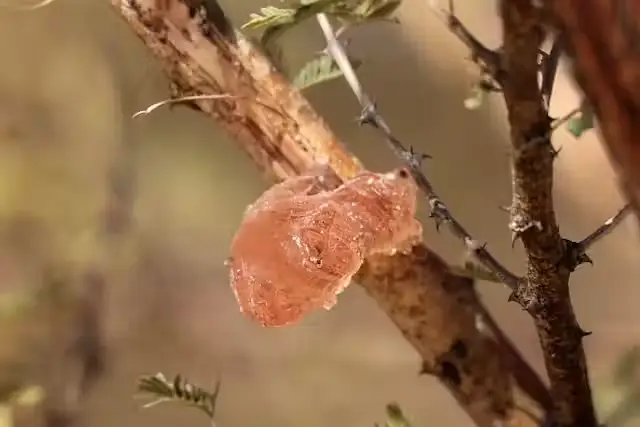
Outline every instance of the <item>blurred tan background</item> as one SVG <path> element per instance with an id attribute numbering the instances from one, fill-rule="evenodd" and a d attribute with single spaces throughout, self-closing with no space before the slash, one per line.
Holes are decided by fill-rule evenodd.
<path id="1" fill-rule="evenodd" d="M 375 304 L 356 286 L 349 288 L 334 310 L 309 317 L 301 326 L 270 330 L 258 327 L 241 317 L 229 288 L 223 262 L 243 209 L 267 187 L 243 153 L 207 118 L 185 108 L 163 109 L 134 121 L 130 115 L 169 95 L 168 84 L 157 63 L 105 0 L 57 0 L 49 6 L 26 14 L 0 7 L 0 296 L 7 297 L 41 286 L 43 265 L 53 264 L 72 273 L 100 260 L 105 249 L 98 233 L 107 200 L 107 176 L 115 158 L 124 149 L 135 168 L 135 178 L 128 187 L 135 199 L 131 229 L 117 247 L 116 261 L 108 267 L 106 329 L 108 368 L 82 414 L 82 425 L 98 427 L 129 425 L 162 427 L 206 422 L 190 411 L 169 406 L 144 411 L 133 397 L 137 376 L 158 372 L 181 373 L 199 385 L 213 384 L 220 374 L 223 389 L 218 404 L 218 426 L 371 426 L 382 419 L 385 403 L 397 400 L 417 426 L 470 426 L 470 422 L 433 378 L 418 377 L 419 359 Z M 510 202 L 509 166 L 505 116 L 499 96 L 472 112 L 462 105 L 473 81 L 474 69 L 465 59 L 466 51 L 431 13 L 426 0 L 406 0 L 398 15 L 402 25 L 378 24 L 352 32 L 352 53 L 365 61 L 360 70 L 363 82 L 399 138 L 434 156 L 427 170 L 444 200 L 473 233 L 514 269 L 522 268 L 519 248 L 511 250 L 507 215 L 497 208 Z M 637 279 L 640 275 L 640 242 L 633 221 L 628 221 L 590 252 L 596 266 L 582 266 L 571 281 L 575 308 L 583 328 L 594 332 L 585 342 L 594 385 L 604 389 L 618 354 L 640 341 Z M 559 130 L 555 143 L 563 148 L 557 163 L 556 196 L 558 217 L 565 237 L 579 239 L 596 227 L 622 205 L 610 168 L 593 132 L 577 141 Z M 69 322 L 62 309 L 0 324 L 0 382 L 19 368 L 34 380 L 52 370 Z M 308 90 L 309 98 L 348 145 L 373 170 L 384 170 L 396 164 L 381 139 L 372 131 L 354 124 L 359 108 L 344 82 L 334 82 Z M 527 316 L 514 304 L 506 303 L 507 291 L 497 284 L 480 284 L 484 297 L 502 324 L 536 366 L 542 366 L 537 341 Z M 494 2 L 459 2 L 460 18 L 493 47 L 501 35 Z M 317 30 L 309 24 L 285 39 L 286 60 L 296 67 L 322 46 Z M 454 263 L 462 257 L 462 245 L 446 233 L 439 234 L 426 222 L 427 241 Z M 578 99 L 569 78 L 560 77 L 552 112 L 559 116 L 573 107 Z M 238 26 L 266 0 L 222 0 L 222 6 Z"/>

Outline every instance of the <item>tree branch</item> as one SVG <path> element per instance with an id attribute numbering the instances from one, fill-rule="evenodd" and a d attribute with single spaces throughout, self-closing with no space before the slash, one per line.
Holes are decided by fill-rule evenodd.
<path id="1" fill-rule="evenodd" d="M 450 31 L 469 49 L 472 61 L 477 64 L 484 73 L 492 78 L 499 86 L 491 88 L 498 91 L 504 77 L 504 70 L 501 63 L 501 55 L 499 51 L 493 50 L 488 48 L 473 35 L 455 14 L 454 0 L 448 0 L 448 10 L 444 10 L 437 7 L 433 4 L 430 5 L 432 10 L 445 24 Z"/>
<path id="2" fill-rule="evenodd" d="M 522 240 L 528 256 L 527 279 L 513 296 L 533 317 L 543 351 L 553 399 L 552 419 L 555 426 L 597 427 L 588 376 L 582 338 L 585 334 L 578 325 L 571 304 L 568 283 L 572 269 L 564 263 L 567 245 L 560 235 L 554 212 L 552 193 L 554 151 L 550 141 L 551 125 L 538 83 L 538 52 L 545 35 L 538 12 L 529 0 L 502 0 L 500 6 L 503 23 L 503 62 L 506 74 L 503 90 L 511 128 L 513 191 L 510 228 Z"/>
<path id="3" fill-rule="evenodd" d="M 374 103 L 364 90 L 346 53 L 338 40 L 328 19 L 325 14 L 318 14 L 317 19 L 327 42 L 327 50 L 337 64 L 359 102 L 363 111 L 361 118 L 362 123 L 369 124 L 382 132 L 394 153 L 410 170 L 418 186 L 425 195 L 431 211 L 429 215 L 435 219 L 437 228 L 442 222 L 448 225 L 452 233 L 464 243 L 468 251 L 475 256 L 482 265 L 513 290 L 517 289 L 519 282 L 519 278 L 502 266 L 485 247 L 474 239 L 461 223 L 456 220 L 447 207 L 438 196 L 433 186 L 421 169 L 422 161 L 425 156 L 414 152 L 412 148 L 408 150 L 392 133 L 390 127 L 378 112 Z"/>
<path id="4" fill-rule="evenodd" d="M 159 60 L 177 87 L 186 94 L 231 94 L 232 98 L 194 101 L 196 105 L 208 114 L 232 136 L 265 174 L 272 179 L 283 179 L 307 170 L 319 161 L 326 161 L 343 180 L 354 176 L 363 169 L 358 160 L 349 153 L 308 103 L 239 32 L 232 28 L 218 4 L 211 0 L 110 0 L 118 11 Z M 446 264 L 423 244 L 418 244 L 410 253 L 370 257 L 358 275 L 358 281 L 383 309 L 421 356 L 427 371 L 436 374 L 478 426 L 533 426 L 538 425 L 514 401 L 515 387 L 492 338 L 477 328 L 476 300 L 471 281 L 453 275 Z"/>
<path id="5" fill-rule="evenodd" d="M 600 240 L 610 233 L 624 220 L 631 211 L 631 205 L 627 204 L 614 215 L 606 221 L 599 227 L 595 231 L 591 233 L 578 243 L 581 247 L 583 251 L 587 250 Z"/>
<path id="6" fill-rule="evenodd" d="M 329 20 L 325 14 L 318 14 L 317 19 L 327 43 L 327 51 L 333 58 L 363 109 L 363 121 L 382 131 L 394 153 L 402 160 L 411 171 L 421 191 L 425 194 L 431 210 L 430 216 L 435 218 L 437 227 L 443 222 L 448 224 L 453 234 L 464 242 L 470 254 L 478 260 L 487 271 L 487 274 L 506 284 L 513 290 L 517 289 L 520 279 L 499 263 L 486 249 L 483 245 L 479 245 L 455 218 L 437 195 L 430 182 L 421 169 L 422 156 L 414 153 L 413 149 L 407 150 L 401 142 L 393 136 L 389 127 L 362 86 L 344 48 L 338 40 Z M 545 409 L 550 408 L 551 401 L 547 390 L 535 371 L 527 364 L 517 350 L 503 333 L 483 305 L 478 302 L 475 308 L 488 324 L 498 343 L 503 356 L 507 359 L 516 381 L 524 391 Z M 473 281 L 467 285 L 473 288 Z"/>

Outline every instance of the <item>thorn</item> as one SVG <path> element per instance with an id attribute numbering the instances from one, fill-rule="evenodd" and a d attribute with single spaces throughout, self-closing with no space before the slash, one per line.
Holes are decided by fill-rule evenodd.
<path id="1" fill-rule="evenodd" d="M 562 150 L 563 147 L 562 146 L 557 149 L 550 144 L 550 148 L 552 155 L 552 160 L 555 160 L 559 155 Z"/>
<path id="2" fill-rule="evenodd" d="M 516 291 L 512 291 L 509 295 L 507 302 L 517 302 L 518 299 L 516 295 Z"/>
<path id="3" fill-rule="evenodd" d="M 440 228 L 443 222 L 443 220 L 432 210 L 429 214 L 429 218 L 431 218 L 434 220 L 436 231 L 439 232 L 440 230 Z"/>
<path id="4" fill-rule="evenodd" d="M 410 146 L 408 153 L 408 161 L 413 168 L 420 169 L 424 161 L 424 160 L 433 158 L 429 155 L 424 153 L 419 153 L 415 151 L 413 146 Z"/>
<path id="5" fill-rule="evenodd" d="M 594 265 L 593 260 L 585 253 L 581 244 L 567 239 L 563 239 L 565 246 L 565 254 L 558 264 L 562 264 L 572 272 L 576 270 L 578 266 L 587 263 Z"/>
<path id="6" fill-rule="evenodd" d="M 592 334 L 592 331 L 586 331 L 579 327 L 578 328 L 578 332 L 579 336 L 581 339 Z"/>
<path id="7" fill-rule="evenodd" d="M 364 107 L 363 108 L 360 115 L 357 120 L 361 126 L 367 124 L 372 126 L 377 127 L 376 120 L 375 121 L 377 114 L 376 107 L 375 103 L 371 102 Z"/>
<path id="8" fill-rule="evenodd" d="M 521 232 L 517 231 L 512 231 L 511 242 L 511 246 L 513 250 L 515 247 L 516 242 L 521 238 Z"/>
<path id="9" fill-rule="evenodd" d="M 578 256 L 577 260 L 579 264 L 584 264 L 589 263 L 592 267 L 594 264 L 593 260 L 584 252 L 583 252 Z"/>
<path id="10" fill-rule="evenodd" d="M 507 213 L 511 213 L 511 207 L 509 206 L 500 205 L 499 207 L 498 205 L 498 209 L 502 211 Z"/>

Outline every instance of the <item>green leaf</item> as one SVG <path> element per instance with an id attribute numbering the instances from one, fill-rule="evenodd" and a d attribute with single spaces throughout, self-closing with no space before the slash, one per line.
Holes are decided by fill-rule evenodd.
<path id="1" fill-rule="evenodd" d="M 342 76 L 342 72 L 338 66 L 330 55 L 322 55 L 306 63 L 293 80 L 293 86 L 301 90 L 325 82 L 329 81 Z M 360 61 L 351 60 L 352 64 L 355 70 L 361 65 Z"/>
<path id="2" fill-rule="evenodd" d="M 397 20 L 390 17 L 398 8 L 401 4 L 401 0 L 362 0 L 356 4 L 346 3 L 338 3 L 326 13 L 328 13 L 342 20 L 352 24 L 359 24 L 370 21 L 383 20 L 394 22 L 398 22 Z"/>
<path id="3" fill-rule="evenodd" d="M 396 11 L 401 4 L 401 0 L 364 0 L 361 6 L 355 8 L 353 12 L 359 13 L 363 20 L 380 19 L 387 18 Z"/>
<path id="4" fill-rule="evenodd" d="M 385 427 L 411 427 L 411 424 L 404 415 L 400 407 L 397 403 L 389 403 L 386 407 L 386 412 L 387 418 L 385 422 Z"/>
<path id="5" fill-rule="evenodd" d="M 335 4 L 344 0 L 303 0 L 296 4 L 291 5 L 287 8 L 279 8 L 271 6 L 261 8 L 260 13 L 250 15 L 250 20 L 241 27 L 243 29 L 255 29 L 264 28 L 265 30 L 261 39 L 262 44 L 265 45 L 282 34 L 286 31 L 315 16 L 316 14 L 328 12 L 331 7 Z"/>
<path id="6" fill-rule="evenodd" d="M 220 381 L 217 382 L 214 391 L 210 392 L 185 380 L 182 376 L 176 375 L 173 380 L 169 381 L 161 372 L 155 375 L 140 378 L 138 384 L 138 390 L 151 395 L 157 399 L 143 406 L 147 408 L 154 406 L 161 403 L 173 401 L 197 408 L 206 414 L 210 419 L 214 418 L 217 399 L 220 389 Z"/>
<path id="7" fill-rule="evenodd" d="M 584 102 L 581 106 L 580 111 L 576 116 L 568 120 L 566 124 L 566 128 L 575 138 L 579 138 L 587 131 L 594 127 L 595 117 L 593 112 L 589 105 Z"/>
<path id="8" fill-rule="evenodd" d="M 636 378 L 636 376 L 640 367 L 640 346 L 634 346 L 622 355 L 616 364 L 613 376 L 614 384 L 620 387 L 625 387 L 630 385 Z"/>
<path id="9" fill-rule="evenodd" d="M 241 27 L 243 29 L 256 29 L 292 23 L 295 19 L 296 9 L 286 8 L 279 8 L 271 6 L 260 8 L 260 13 L 252 13 L 250 16 L 250 20 Z"/>
<path id="10" fill-rule="evenodd" d="M 627 394 L 605 418 L 603 425 L 610 427 L 622 427 L 628 425 L 631 421 L 640 417 L 640 395 L 637 390 L 633 390 Z"/>

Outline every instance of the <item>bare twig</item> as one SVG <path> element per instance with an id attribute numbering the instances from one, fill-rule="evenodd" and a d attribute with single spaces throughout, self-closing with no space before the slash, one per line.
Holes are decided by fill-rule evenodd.
<path id="1" fill-rule="evenodd" d="M 213 100 L 217 99 L 230 98 L 230 95 L 222 94 L 209 94 L 205 95 L 199 95 L 183 96 L 175 98 L 171 98 L 160 101 L 151 105 L 144 110 L 140 110 L 132 115 L 134 119 L 141 116 L 149 114 L 159 108 L 165 106 L 170 105 L 199 100 Z"/>
<path id="2" fill-rule="evenodd" d="M 578 243 L 583 249 L 584 252 L 604 237 L 611 233 L 628 215 L 632 211 L 630 203 L 626 205 L 594 231 Z"/>
<path id="3" fill-rule="evenodd" d="M 477 39 L 455 15 L 454 0 L 448 0 L 448 11 L 437 6 L 438 0 L 430 0 L 430 8 L 445 24 L 452 33 L 469 49 L 471 56 L 471 60 L 480 66 L 483 72 L 490 76 L 500 86 L 504 77 L 504 73 L 501 64 L 501 55 L 499 51 L 490 49 Z"/>
<path id="4" fill-rule="evenodd" d="M 482 321 L 485 322 L 488 328 L 494 335 L 501 348 L 501 353 L 504 357 L 517 382 L 530 397 L 540 404 L 545 413 L 551 409 L 552 405 L 551 397 L 546 386 L 537 374 L 526 361 L 517 348 L 496 322 L 489 310 L 481 303 L 478 304 L 479 315 L 482 316 Z"/>
<path id="5" fill-rule="evenodd" d="M 338 65 L 365 112 L 364 123 L 369 123 L 382 131 L 390 144 L 396 155 L 410 167 L 419 186 L 426 196 L 432 211 L 432 215 L 436 220 L 449 224 L 453 234 L 463 240 L 470 252 L 487 270 L 487 276 L 497 277 L 514 291 L 517 287 L 519 279 L 507 270 L 482 246 L 478 245 L 460 223 L 456 221 L 446 207 L 439 199 L 432 186 L 420 168 L 420 162 L 415 160 L 415 153 L 411 150 L 406 150 L 400 141 L 395 138 L 381 115 L 376 110 L 374 105 L 364 90 L 343 48 L 339 43 L 328 19 L 324 14 L 318 14 L 317 18 L 326 40 L 329 53 Z M 493 320 L 490 314 L 482 304 L 478 302 L 478 309 L 488 322 L 517 381 L 526 392 L 545 409 L 549 408 L 551 404 L 550 397 L 544 385 L 537 375 L 524 360 L 510 341 Z"/>
<path id="6" fill-rule="evenodd" d="M 563 261 L 564 265 L 572 271 L 582 264 L 587 263 L 593 264 L 593 260 L 586 253 L 591 246 L 613 231 L 626 217 L 632 210 L 631 205 L 627 204 L 623 208 L 619 210 L 617 214 L 610 218 L 594 231 L 582 240 L 578 242 L 565 239 L 566 251 Z"/>
<path id="7" fill-rule="evenodd" d="M 560 117 L 556 119 L 551 123 L 550 130 L 553 131 L 557 130 L 559 127 L 565 124 L 581 112 L 581 107 L 577 107 Z"/>
<path id="8" fill-rule="evenodd" d="M 462 225 L 458 222 L 438 196 L 429 180 L 421 169 L 421 164 L 424 157 L 416 153 L 411 149 L 407 150 L 403 145 L 392 133 L 389 127 L 377 110 L 375 105 L 363 88 L 345 51 L 336 37 L 330 22 L 325 14 L 318 14 L 317 19 L 326 40 L 328 51 L 342 72 L 351 89 L 357 98 L 363 110 L 361 121 L 371 125 L 383 132 L 395 155 L 409 167 L 415 180 L 427 199 L 431 210 L 431 215 L 436 221 L 437 227 L 442 223 L 446 223 L 454 235 L 463 241 L 467 248 L 478 260 L 483 266 L 499 277 L 501 281 L 514 290 L 518 287 L 519 278 L 502 266 L 487 250 L 483 244 L 478 243 Z"/>
<path id="9" fill-rule="evenodd" d="M 22 4 L 18 1 L 14 2 L 18 4 L 11 3 L 11 1 L 5 2 L 0 3 L 0 7 L 1 7 L 16 11 L 33 11 L 52 4 L 56 0 L 41 0 L 30 4 Z"/>

